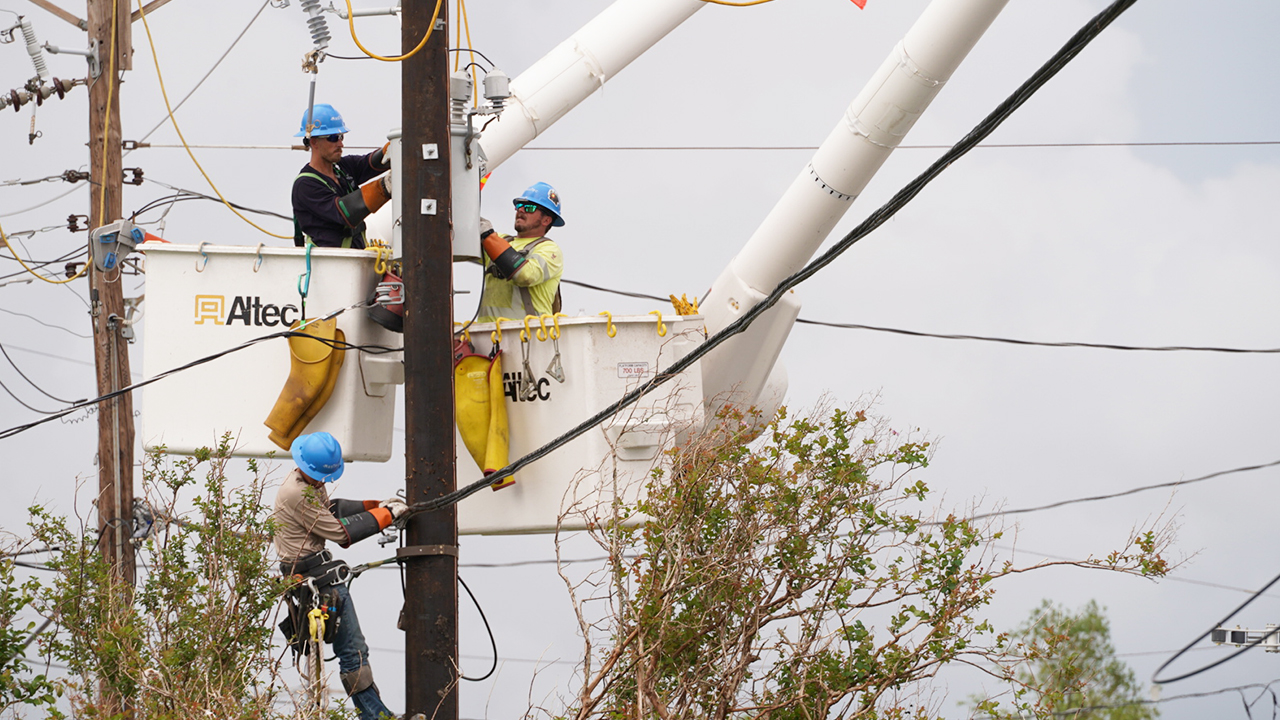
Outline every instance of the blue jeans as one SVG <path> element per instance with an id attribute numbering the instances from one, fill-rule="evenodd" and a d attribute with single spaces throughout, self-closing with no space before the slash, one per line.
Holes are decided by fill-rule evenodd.
<path id="1" fill-rule="evenodd" d="M 344 584 L 334 586 L 342 604 L 339 625 L 334 637 L 333 647 L 339 661 L 339 669 L 342 674 L 356 671 L 369 663 L 368 658 L 369 652 L 348 587 Z M 383 703 L 375 686 L 371 686 L 351 696 L 352 701 L 359 713 L 361 720 L 380 720 L 384 715 L 388 718 L 394 718 L 393 714 Z"/>

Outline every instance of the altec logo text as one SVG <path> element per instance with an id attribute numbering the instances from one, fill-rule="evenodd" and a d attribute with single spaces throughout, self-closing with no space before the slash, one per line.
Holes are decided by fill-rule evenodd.
<path id="1" fill-rule="evenodd" d="M 229 325 L 239 322 L 247 326 L 290 326 L 300 315 L 298 307 L 291 304 L 280 306 L 272 304 L 263 304 L 259 296 L 234 296 L 228 311 L 226 297 L 221 295 L 195 295 L 194 325 L 202 325 L 208 323 L 216 325 Z"/>

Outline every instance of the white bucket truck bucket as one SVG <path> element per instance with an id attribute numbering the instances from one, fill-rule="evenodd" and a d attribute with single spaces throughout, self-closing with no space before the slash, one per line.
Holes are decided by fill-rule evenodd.
<path id="1" fill-rule="evenodd" d="M 637 501 L 654 468 L 669 464 L 662 451 L 687 430 L 700 428 L 703 415 L 702 378 L 698 363 L 594 429 L 516 473 L 514 486 L 477 492 L 457 504 L 460 534 L 496 534 L 554 532 L 557 528 L 575 530 L 610 521 L 612 500 Z M 701 316 L 644 316 L 559 318 L 560 337 L 556 340 L 550 319 L 544 323 L 545 331 L 534 320 L 522 343 L 523 323 L 501 322 L 502 369 L 504 374 L 511 461 L 537 449 L 598 412 L 693 350 L 706 339 Z M 456 433 L 458 487 L 463 487 L 482 478 L 482 473 Z M 496 335 L 493 323 L 471 325 L 468 332 L 478 354 L 490 354 Z M 533 380 L 530 392 L 522 398 L 519 389 L 526 373 L 525 351 Z M 564 381 L 558 382 L 551 371 L 558 346 Z"/>
<path id="2" fill-rule="evenodd" d="M 299 248 L 168 244 L 148 242 L 138 248 L 146 254 L 147 299 L 143 356 L 144 373 L 147 378 L 271 333 L 288 330 L 291 322 L 303 317 L 298 278 L 307 271 L 306 250 Z M 215 445 L 225 431 L 233 434 L 236 456 L 260 457 L 273 452 L 287 459 L 288 453 L 269 440 L 265 422 L 290 374 L 290 353 L 287 338 L 275 338 L 157 381 L 143 389 L 141 425 L 143 448 L 180 453 Z M 347 349 L 332 395 L 303 432 L 329 431 L 342 445 L 344 459 L 382 462 L 391 458 L 395 384 L 404 380 L 400 354 L 376 355 Z M 316 248 L 311 249 L 311 274 L 305 308 L 306 318 L 317 318 L 368 299 L 381 276 L 375 274 L 377 251 Z M 338 315 L 337 324 L 349 344 L 402 348 L 402 337 L 370 321 L 361 307 Z"/>

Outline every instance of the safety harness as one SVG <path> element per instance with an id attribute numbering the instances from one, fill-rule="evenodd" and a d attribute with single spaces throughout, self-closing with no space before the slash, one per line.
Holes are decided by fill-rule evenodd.
<path id="1" fill-rule="evenodd" d="M 366 246 L 365 239 L 366 223 L 362 220 L 359 225 L 353 227 L 353 233 L 344 237 L 340 246 L 345 249 L 350 249 L 354 246 L 361 250 Z M 346 195 L 341 184 L 335 188 L 328 178 L 318 173 L 308 172 L 301 172 L 295 178 L 295 182 L 302 178 L 313 178 L 320 181 L 326 188 L 331 190 L 340 198 Z M 301 247 L 305 245 L 316 244 L 312 238 L 303 233 L 295 215 L 294 222 L 294 238 L 295 246 Z M 339 166 L 335 165 L 334 169 L 340 181 L 345 180 L 348 187 L 355 185 L 354 180 Z M 346 215 L 346 210 L 339 203 L 339 210 Z M 359 242 L 358 246 L 354 245 L 358 236 Z"/>
<path id="2" fill-rule="evenodd" d="M 330 552 L 326 549 L 291 561 L 280 562 L 280 570 L 283 577 L 292 583 L 289 591 L 285 596 L 286 616 L 278 627 L 296 656 L 308 654 L 312 642 L 332 643 L 339 628 L 343 602 L 335 587 L 347 584 L 352 577 L 351 569 L 344 560 L 335 560 Z"/>
<path id="3" fill-rule="evenodd" d="M 532 294 L 530 288 L 522 286 L 517 286 L 525 309 L 526 315 L 537 315 L 536 307 L 533 301 Z M 517 252 L 519 252 L 527 257 L 531 254 L 533 249 L 538 245 L 551 239 L 545 236 L 530 243 Z M 552 314 L 561 312 L 562 304 L 561 290 L 558 284 L 551 309 Z"/>

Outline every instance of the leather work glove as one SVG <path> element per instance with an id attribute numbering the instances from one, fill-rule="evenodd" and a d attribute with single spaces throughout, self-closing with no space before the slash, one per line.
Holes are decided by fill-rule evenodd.
<path id="1" fill-rule="evenodd" d="M 390 169 L 391 165 L 391 160 L 388 154 L 389 148 L 389 142 L 371 154 L 370 161 L 372 166 Z"/>
<path id="2" fill-rule="evenodd" d="M 399 519 L 408 513 L 409 509 L 408 505 L 402 500 L 398 498 L 391 498 L 380 502 L 379 506 L 387 509 L 392 515 L 393 519 Z"/>
<path id="3" fill-rule="evenodd" d="M 485 218 L 481 216 L 479 226 L 480 232 L 480 236 L 482 239 L 494 232 L 493 224 Z"/>

